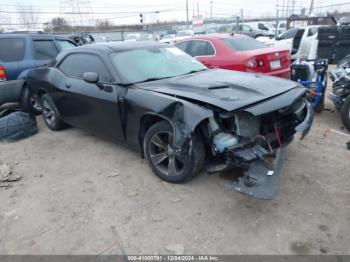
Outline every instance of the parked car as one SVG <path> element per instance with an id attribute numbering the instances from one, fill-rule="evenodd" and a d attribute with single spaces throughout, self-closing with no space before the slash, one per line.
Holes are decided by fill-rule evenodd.
<path id="1" fill-rule="evenodd" d="M 164 43 L 168 43 L 168 44 L 172 43 L 174 39 L 176 36 L 175 34 L 167 34 L 163 36 L 160 40 L 160 42 Z"/>
<path id="2" fill-rule="evenodd" d="M 269 33 L 265 30 L 258 29 L 253 27 L 253 26 L 246 24 L 242 24 L 236 25 L 238 24 L 233 24 L 231 30 L 233 33 L 237 33 L 247 35 L 251 37 L 256 38 L 264 36 L 269 37 Z"/>
<path id="3" fill-rule="evenodd" d="M 286 32 L 287 28 L 286 30 L 286 24 L 287 24 L 285 20 L 283 21 L 279 21 L 277 25 L 275 24 L 274 23 L 274 28 L 276 31 L 275 35 L 276 33 L 276 35 L 280 35 L 285 32 Z"/>
<path id="4" fill-rule="evenodd" d="M 265 31 L 265 35 L 267 36 L 274 37 L 276 35 L 276 31 L 274 27 L 270 24 L 266 22 L 261 21 L 259 22 L 246 22 L 242 25 L 250 26 L 253 30 L 260 30 Z"/>
<path id="5" fill-rule="evenodd" d="M 239 167 L 245 169 L 245 175 L 234 185 L 237 191 L 251 196 L 268 199 L 273 197 L 276 190 L 277 177 L 282 165 L 283 150 L 293 139 L 294 134 L 299 130 L 304 138 L 310 128 L 312 121 L 312 111 L 306 100 L 304 88 L 292 81 L 265 76 L 218 69 L 209 69 L 176 47 L 156 42 L 109 43 L 79 47 L 62 52 L 51 67 L 32 69 L 27 74 L 28 87 L 33 94 L 39 96 L 43 107 L 43 117 L 48 127 L 53 130 L 60 130 L 67 124 L 81 128 L 93 133 L 127 145 L 140 151 L 156 175 L 169 182 L 178 183 L 189 180 L 203 168 L 205 161 L 208 171 L 217 171 L 234 167 Z M 269 156 L 275 157 L 274 165 L 266 167 Z"/>
<path id="6" fill-rule="evenodd" d="M 138 41 L 140 37 L 140 33 L 129 33 L 131 34 L 127 34 L 124 40 L 125 41 Z"/>
<path id="7" fill-rule="evenodd" d="M 136 33 L 129 33 L 131 34 L 127 34 L 124 41 L 139 41 L 154 40 L 152 34 Z"/>
<path id="8" fill-rule="evenodd" d="M 182 31 L 178 31 L 175 38 L 172 40 L 174 44 L 175 43 L 178 41 L 182 41 L 181 40 L 189 38 L 193 36 L 194 36 L 194 31 L 192 30 L 180 30 Z"/>
<path id="9" fill-rule="evenodd" d="M 340 113 L 342 121 L 347 130 L 350 132 L 350 54 L 344 58 L 338 63 L 336 68 L 331 72 L 330 77 L 333 83 L 332 89 L 332 93 L 330 97 L 337 111 Z"/>
<path id="10" fill-rule="evenodd" d="M 267 74 L 273 76 L 288 78 L 290 77 L 290 58 L 289 51 L 275 48 L 271 48 L 263 44 L 248 36 L 237 34 L 232 35 L 226 34 L 213 34 L 211 35 L 207 35 L 197 36 L 177 42 L 175 45 L 192 56 L 196 58 L 205 65 L 210 68 L 218 68 Z"/>
<path id="11" fill-rule="evenodd" d="M 315 55 L 316 53 L 313 47 L 317 47 L 317 41 L 318 28 L 321 26 L 309 26 L 298 28 L 293 28 L 280 35 L 276 36 L 275 38 L 268 42 L 266 44 L 272 47 L 286 49 L 290 50 L 292 60 L 301 59 L 301 60 L 312 59 L 316 59 Z"/>
<path id="12" fill-rule="evenodd" d="M 90 33 L 86 32 L 81 32 L 81 33 L 63 34 L 62 35 L 62 36 L 67 38 L 74 42 L 75 44 L 80 45 L 90 44 L 95 43 L 95 39 L 94 38 Z"/>
<path id="13" fill-rule="evenodd" d="M 11 97 L 16 100 L 18 99 L 17 92 L 21 91 L 21 104 L 24 109 L 30 112 L 38 113 L 42 110 L 36 96 L 32 97 L 26 87 L 26 83 L 23 79 L 27 69 L 46 66 L 53 60 L 59 52 L 76 46 L 76 44 L 68 39 L 60 36 L 52 36 L 44 34 L 0 34 L 0 86 L 7 89 L 7 97 Z M 10 94 L 11 90 L 13 90 L 14 94 Z M 10 102 L 19 102 L 17 101 L 7 101 Z"/>

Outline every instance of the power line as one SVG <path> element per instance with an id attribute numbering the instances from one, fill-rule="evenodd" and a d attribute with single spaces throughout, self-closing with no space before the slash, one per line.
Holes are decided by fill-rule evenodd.
<path id="1" fill-rule="evenodd" d="M 15 14 L 27 13 L 40 14 L 61 14 L 61 12 L 59 11 L 52 12 L 48 11 L 0 11 L 0 13 Z M 118 12 L 93 12 L 93 14 L 134 14 L 138 14 L 142 11 L 116 11 Z M 143 11 L 141 12 L 144 13 L 148 13 L 163 12 L 167 12 L 181 10 L 185 10 L 182 8 L 173 8 L 175 9 L 170 9 L 151 11 Z M 91 12 L 87 12 L 81 11 L 82 12 L 77 11 L 79 12 L 63 12 L 63 14 L 91 14 Z"/>

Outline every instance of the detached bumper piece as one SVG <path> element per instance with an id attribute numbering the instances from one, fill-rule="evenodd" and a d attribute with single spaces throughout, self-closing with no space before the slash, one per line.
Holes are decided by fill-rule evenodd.
<path id="1" fill-rule="evenodd" d="M 295 130 L 301 134 L 300 140 L 301 140 L 309 133 L 311 126 L 312 125 L 314 116 L 312 107 L 308 102 L 307 107 L 307 113 L 305 118 L 303 122 L 298 125 L 295 129 Z"/>
<path id="2" fill-rule="evenodd" d="M 284 159 L 283 149 L 277 149 L 276 155 L 274 161 L 273 159 L 272 167 L 263 159 L 258 160 L 252 163 L 249 168 L 245 173 L 238 181 L 233 183 L 233 189 L 238 192 L 256 198 L 268 200 L 273 199 L 276 194 L 277 190 L 278 176 L 281 170 L 283 165 Z"/>

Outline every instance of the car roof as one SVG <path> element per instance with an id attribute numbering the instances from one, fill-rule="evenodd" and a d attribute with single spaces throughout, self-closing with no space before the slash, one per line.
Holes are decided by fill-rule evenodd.
<path id="1" fill-rule="evenodd" d="M 131 42 L 119 41 L 118 42 L 98 43 L 80 46 L 76 48 L 68 49 L 64 52 L 68 53 L 86 51 L 90 51 L 102 53 L 118 52 L 136 49 L 152 47 L 169 47 L 169 45 L 167 44 L 162 43 L 154 41 L 135 41 Z"/>
<path id="2" fill-rule="evenodd" d="M 54 39 L 71 40 L 68 38 L 63 36 L 44 34 L 46 33 L 0 33 L 0 38 L 7 38 L 20 37 L 24 38 L 41 39 Z"/>
<path id="3" fill-rule="evenodd" d="M 217 34 L 203 35 L 197 35 L 184 39 L 183 41 L 187 40 L 198 39 L 209 40 L 226 39 L 234 37 L 234 38 L 238 38 L 249 37 L 243 34 L 233 33 L 235 34 L 228 34 L 230 33 L 225 34 L 215 33 Z"/>

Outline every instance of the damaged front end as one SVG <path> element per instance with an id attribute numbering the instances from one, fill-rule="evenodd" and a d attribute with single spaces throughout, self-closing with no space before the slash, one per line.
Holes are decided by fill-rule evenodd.
<path id="1" fill-rule="evenodd" d="M 303 139 L 310 129 L 313 119 L 313 111 L 305 96 L 304 91 L 289 99 L 289 105 L 275 109 L 274 106 L 278 105 L 280 98 L 269 101 L 250 107 L 242 109 L 239 111 L 220 113 L 216 114 L 207 121 L 207 125 L 206 136 L 210 141 L 212 155 L 215 160 L 215 165 L 208 166 L 207 172 L 215 172 L 238 167 L 244 170 L 244 176 L 240 177 L 238 181 L 233 183 L 233 189 L 238 192 L 257 198 L 264 199 L 270 199 L 274 198 L 277 188 L 277 178 L 283 166 L 283 150 L 293 139 L 296 132 L 300 132 L 300 138 Z"/>

